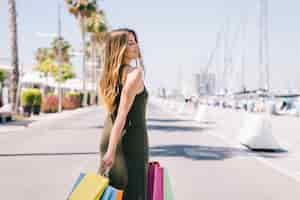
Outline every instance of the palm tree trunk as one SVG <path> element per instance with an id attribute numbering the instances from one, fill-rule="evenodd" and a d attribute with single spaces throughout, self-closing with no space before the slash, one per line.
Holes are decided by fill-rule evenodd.
<path id="1" fill-rule="evenodd" d="M 97 68 L 96 59 L 97 59 L 96 54 L 97 56 L 96 47 L 96 42 L 95 35 L 93 35 L 91 36 L 92 54 L 92 60 L 91 58 L 92 64 L 92 88 L 91 101 L 93 105 L 96 103 L 96 66 Z"/>
<path id="2" fill-rule="evenodd" d="M 98 99 L 98 105 L 101 106 L 101 98 L 99 89 L 100 91 L 100 84 L 101 74 L 103 65 L 102 61 L 103 63 L 104 57 L 104 46 L 102 43 L 99 47 L 98 55 L 99 55 L 97 60 L 98 64 L 98 70 L 96 78 L 97 76 L 97 83 L 96 88 Z"/>
<path id="3" fill-rule="evenodd" d="M 9 15 L 9 19 L 10 39 L 11 59 L 12 72 L 11 75 L 11 85 L 10 89 L 12 108 L 12 112 L 17 113 L 18 109 L 17 108 L 17 91 L 19 79 L 19 71 L 18 54 L 17 35 L 17 21 L 16 4 L 15 0 L 8 0 Z"/>
<path id="4" fill-rule="evenodd" d="M 83 107 L 86 107 L 87 105 L 87 101 L 88 97 L 86 85 L 87 81 L 86 66 L 86 38 L 85 21 L 85 17 L 81 17 L 79 20 L 81 30 L 82 44 L 83 55 L 82 60 L 82 71 L 83 89 L 83 94 L 84 92 L 83 99 Z"/>
<path id="5" fill-rule="evenodd" d="M 101 101 L 100 101 L 101 99 L 99 98 L 101 98 L 99 90 L 100 88 L 100 80 L 101 74 L 102 68 L 101 70 L 102 64 L 103 59 L 104 61 L 103 50 L 104 52 L 103 47 L 103 45 L 101 44 L 102 45 L 98 48 L 97 55 L 98 53 L 97 62 L 98 70 L 96 70 L 96 93 L 98 102 L 97 102 L 99 106 L 101 105 Z"/>

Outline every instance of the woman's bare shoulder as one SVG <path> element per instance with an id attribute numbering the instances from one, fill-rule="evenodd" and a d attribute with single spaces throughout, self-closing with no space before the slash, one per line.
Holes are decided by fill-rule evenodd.
<path id="1" fill-rule="evenodd" d="M 130 67 L 124 70 L 124 79 L 121 81 L 124 83 L 122 83 L 126 91 L 135 92 L 133 93 L 138 93 L 139 89 L 139 87 L 142 83 L 142 79 L 143 69 L 139 68 L 134 68 Z"/>
<path id="2" fill-rule="evenodd" d="M 124 84 L 128 81 L 130 81 L 137 82 L 142 80 L 143 73 L 143 69 L 140 67 L 135 67 L 135 68 L 128 66 L 127 65 L 124 69 L 122 76 L 122 84 Z"/>

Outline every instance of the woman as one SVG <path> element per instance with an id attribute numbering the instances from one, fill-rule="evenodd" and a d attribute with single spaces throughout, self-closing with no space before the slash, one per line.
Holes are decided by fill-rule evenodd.
<path id="1" fill-rule="evenodd" d="M 141 54 L 138 45 L 138 39 L 136 34 L 133 30 L 125 29 L 118 29 L 110 33 L 106 44 L 104 66 L 101 77 L 100 84 L 100 95 L 108 114 L 105 120 L 100 145 L 100 152 L 102 158 L 98 172 L 102 175 L 109 168 L 109 175 L 110 185 L 120 189 L 124 190 L 124 200 L 147 200 L 147 178 L 148 156 L 148 137 L 146 127 L 146 120 L 145 118 L 148 93 L 143 80 L 143 67 L 131 67 L 132 60 L 138 60 L 142 63 Z"/>

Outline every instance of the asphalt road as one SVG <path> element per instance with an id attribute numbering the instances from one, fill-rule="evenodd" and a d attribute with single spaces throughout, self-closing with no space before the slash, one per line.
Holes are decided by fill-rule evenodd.
<path id="1" fill-rule="evenodd" d="M 175 198 L 177 200 L 193 199 L 206 200 L 224 199 L 229 200 L 280 200 L 298 200 L 300 196 L 300 183 L 298 178 L 300 169 L 300 163 L 297 142 L 292 143 L 285 137 L 285 143 L 293 147 L 289 152 L 281 153 L 253 153 L 239 145 L 235 139 L 238 133 L 238 128 L 241 122 L 240 114 L 229 112 L 219 112 L 215 114 L 214 119 L 211 123 L 197 123 L 188 115 L 179 115 L 172 111 L 160 107 L 150 102 L 147 112 L 147 121 L 150 146 L 150 160 L 157 160 L 168 169 L 170 175 Z M 80 172 L 96 171 L 100 159 L 98 150 L 105 113 L 101 107 L 91 107 L 86 109 L 49 120 L 45 120 L 41 123 L 36 121 L 26 128 L 21 125 L 9 125 L 0 128 L 0 193 L 2 199 L 17 200 L 23 199 L 28 200 L 54 200 L 66 199 L 73 183 Z M 283 125 L 277 125 L 276 130 L 281 130 Z"/>

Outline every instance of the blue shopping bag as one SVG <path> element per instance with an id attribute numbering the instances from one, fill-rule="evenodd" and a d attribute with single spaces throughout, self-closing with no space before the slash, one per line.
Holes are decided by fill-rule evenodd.
<path id="1" fill-rule="evenodd" d="M 114 188 L 110 186 L 108 186 L 104 192 L 101 198 L 99 199 L 102 200 L 116 200 L 117 198 L 117 190 Z"/>
<path id="2" fill-rule="evenodd" d="M 72 187 L 71 192 L 69 194 L 67 199 L 69 199 L 69 198 L 71 194 L 79 184 L 86 174 L 84 173 L 80 173 L 80 174 L 77 178 L 73 186 Z"/>

